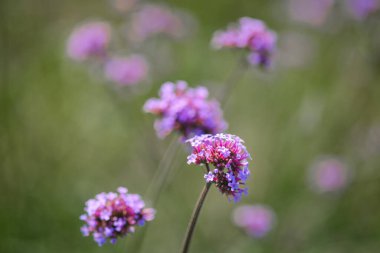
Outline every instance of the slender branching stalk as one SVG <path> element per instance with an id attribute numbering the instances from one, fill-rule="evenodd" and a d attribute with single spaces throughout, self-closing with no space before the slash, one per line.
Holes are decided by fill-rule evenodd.
<path id="1" fill-rule="evenodd" d="M 172 164 L 179 149 L 179 145 L 180 143 L 177 138 L 173 138 L 159 163 L 158 167 L 150 185 L 149 186 L 146 195 L 152 202 L 151 205 L 155 206 L 159 199 L 161 193 L 165 186 L 169 183 L 168 176 L 172 169 Z M 233 88 L 239 81 L 243 75 L 247 68 L 246 58 L 239 58 L 235 67 L 231 72 L 226 80 L 221 92 L 220 99 L 222 107 L 225 107 L 229 98 Z M 145 226 L 144 230 L 141 234 L 140 240 L 137 242 L 137 246 L 135 248 L 135 252 L 141 252 L 144 241 L 148 230 L 148 226 Z M 197 216 L 198 216 L 201 207 L 209 189 L 210 185 L 207 183 L 200 197 L 204 196 L 201 203 L 198 202 L 200 205 Z M 186 244 L 190 243 L 191 238 L 197 217 L 193 217 L 195 218 L 193 226 L 191 229 L 189 236 L 188 241 L 184 246 L 185 247 L 183 252 L 187 252 L 188 244 L 186 247 Z M 207 169 L 208 171 L 208 165 L 206 165 Z M 197 209 L 193 210 L 196 211 Z"/>
<path id="2" fill-rule="evenodd" d="M 147 190 L 147 194 L 146 195 L 151 199 L 152 203 L 152 205 L 154 205 L 158 202 L 160 195 L 161 192 L 166 184 L 167 179 L 170 172 L 171 166 L 174 160 L 179 149 L 179 147 L 180 141 L 175 137 L 174 136 L 164 154 L 163 158 L 159 163 L 158 167 L 152 181 Z"/>
<path id="3" fill-rule="evenodd" d="M 182 253 L 187 253 L 189 249 L 192 238 L 193 233 L 199 216 L 201 210 L 209 190 L 211 185 L 211 183 L 206 183 L 201 193 L 193 211 L 192 215 L 187 228 L 187 233 L 186 231 L 185 237 L 182 248 Z M 206 166 L 208 172 L 209 168 L 207 163 Z"/>
<path id="4" fill-rule="evenodd" d="M 169 145 L 159 163 L 150 185 L 149 185 L 145 195 L 151 200 L 151 206 L 155 206 L 159 199 L 161 191 L 164 189 L 165 183 L 169 173 L 172 166 L 171 166 L 173 162 L 179 148 L 180 143 L 176 137 L 173 137 L 169 144 Z M 150 224 L 146 224 L 143 228 L 133 248 L 135 252 L 141 252 L 143 248 L 144 243 L 149 225 Z"/>
<path id="5" fill-rule="evenodd" d="M 237 62 L 233 70 L 232 70 L 227 78 L 221 91 L 221 95 L 219 96 L 219 100 L 221 104 L 222 108 L 226 107 L 230 97 L 231 97 L 231 93 L 233 89 L 238 83 L 241 79 L 248 68 L 248 64 L 245 58 L 246 57 L 240 57 Z"/>

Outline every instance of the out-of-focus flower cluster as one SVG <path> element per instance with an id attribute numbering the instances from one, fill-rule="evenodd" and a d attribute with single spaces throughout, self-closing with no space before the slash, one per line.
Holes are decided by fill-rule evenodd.
<path id="1" fill-rule="evenodd" d="M 177 39 L 185 37 L 190 31 L 191 23 L 195 23 L 191 15 L 172 9 L 165 5 L 151 4 L 143 4 L 136 0 L 112 0 L 112 4 L 116 10 L 120 11 L 129 17 L 125 26 L 129 29 L 122 30 L 124 34 L 118 34 L 116 30 L 112 31 L 111 26 L 108 22 L 102 21 L 89 21 L 79 25 L 73 29 L 68 39 L 66 47 L 67 54 L 72 60 L 85 63 L 88 65 L 95 61 L 96 66 L 103 66 L 104 75 L 108 80 L 120 86 L 134 86 L 147 80 L 149 75 L 153 73 L 149 69 L 149 65 L 146 57 L 136 52 L 136 48 L 145 48 L 143 42 L 147 41 L 155 35 L 163 34 L 173 39 Z M 125 49 L 116 47 L 121 43 L 113 43 L 113 37 L 125 38 L 130 52 L 126 55 L 121 55 L 117 52 L 125 52 Z M 149 51 L 143 50 L 148 55 L 150 60 L 162 60 L 160 54 L 154 53 L 158 50 Z"/>
<path id="2" fill-rule="evenodd" d="M 86 23 L 75 28 L 72 32 L 68 40 L 67 45 L 67 54 L 73 59 L 79 61 L 84 61 L 94 57 L 104 58 L 106 55 L 110 40 L 111 33 L 111 29 L 108 23 L 102 22 L 96 22 L 92 22 Z"/>
<path id="3" fill-rule="evenodd" d="M 223 118 L 219 103 L 215 100 L 208 100 L 208 90 L 204 87 L 188 88 L 186 81 L 179 81 L 176 83 L 167 82 L 162 85 L 159 94 L 160 98 L 152 98 L 147 101 L 144 106 L 144 111 L 157 115 L 159 118 L 156 120 L 154 125 L 158 136 L 162 138 L 174 131 L 179 132 L 183 138 L 188 138 L 195 135 L 208 134 L 208 133 L 213 134 L 220 132 L 226 129 L 227 125 Z"/>
<path id="4" fill-rule="evenodd" d="M 310 170 L 310 178 L 312 189 L 316 191 L 321 193 L 330 192 L 336 192 L 341 190 L 345 188 L 349 181 L 350 177 L 349 169 L 347 167 L 342 161 L 336 158 L 330 158 L 326 158 L 320 159 L 313 164 Z"/>
<path id="5" fill-rule="evenodd" d="M 115 57 L 108 60 L 105 66 L 105 74 L 108 79 L 117 83 L 121 85 L 129 86 L 138 83 L 142 82 L 146 77 L 148 73 L 148 64 L 144 57 L 137 55 L 132 55 L 128 57 Z"/>
<path id="6" fill-rule="evenodd" d="M 252 158 L 243 144 L 243 140 L 234 135 L 221 133 L 214 135 L 206 135 L 196 136 L 186 141 L 192 146 L 192 153 L 187 158 L 187 164 L 206 165 L 208 169 L 210 164 L 215 167 L 204 176 L 207 183 L 214 183 L 221 193 L 227 195 L 229 199 L 233 199 L 236 203 L 240 200 L 243 193 L 247 195 L 247 188 L 245 184 L 250 172 L 248 166 L 248 159 Z"/>
<path id="7" fill-rule="evenodd" d="M 304 23 L 316 27 L 320 27 L 325 24 L 329 17 L 338 13 L 332 13 L 333 9 L 343 11 L 342 8 L 335 8 L 335 6 L 340 7 L 345 7 L 348 11 L 348 15 L 358 20 L 363 20 L 380 9 L 380 0 L 347 0 L 343 1 L 331 0 L 288 0 L 288 4 L 287 6 L 289 15 L 291 19 L 297 22 Z"/>
<path id="8" fill-rule="evenodd" d="M 290 16 L 294 21 L 298 22 L 305 23 L 312 26 L 320 26 L 324 24 L 328 16 L 328 15 L 334 4 L 335 0 L 289 0 L 288 11 Z"/>
<path id="9" fill-rule="evenodd" d="M 104 74 L 107 79 L 121 86 L 132 86 L 142 82 L 147 79 L 149 67 L 147 62 L 144 57 L 144 56 L 136 54 L 125 57 L 109 57 L 109 46 L 111 39 L 111 28 L 109 24 L 105 22 L 95 21 L 90 21 L 75 28 L 68 39 L 67 46 L 67 50 L 68 56 L 74 60 L 81 62 L 91 60 L 96 60 L 104 66 Z"/>
<path id="10" fill-rule="evenodd" d="M 247 17 L 244 17 L 239 19 L 238 25 L 231 25 L 227 30 L 215 32 L 211 43 L 213 47 L 217 49 L 224 48 L 237 48 L 248 49 L 250 53 L 247 58 L 249 63 L 254 65 L 258 65 L 265 68 L 270 66 L 272 61 L 272 55 L 276 47 L 277 36 L 273 31 L 269 30 L 263 21 Z"/>
<path id="11" fill-rule="evenodd" d="M 129 35 L 132 40 L 139 41 L 143 41 L 155 35 L 161 34 L 177 39 L 182 37 L 186 34 L 187 28 L 185 21 L 182 16 L 178 11 L 174 11 L 167 7 L 163 5 L 149 4 L 145 4 L 135 13 L 131 17 L 130 31 Z"/>
<path id="12" fill-rule="evenodd" d="M 356 19 L 361 20 L 365 19 L 366 18 L 380 9 L 380 1 L 378 0 L 348 0 L 347 4 L 349 9 L 351 13 Z"/>
<path id="13" fill-rule="evenodd" d="M 155 214 L 155 210 L 151 208 L 145 208 L 145 203 L 138 194 L 131 194 L 127 193 L 127 189 L 123 187 L 119 187 L 117 193 L 112 192 L 99 194 L 93 199 L 87 200 L 85 209 L 86 214 L 81 215 L 79 218 L 87 223 L 81 229 L 84 236 L 88 236 L 92 235 L 94 239 L 98 244 L 100 246 L 107 242 L 107 238 L 111 243 L 115 243 L 117 239 L 135 231 L 136 226 L 143 226 L 146 222 L 154 219 Z"/>
<path id="14" fill-rule="evenodd" d="M 234 210 L 233 216 L 233 220 L 236 225 L 243 228 L 247 233 L 249 235 L 256 238 L 261 238 L 265 236 L 269 232 L 270 232 L 274 225 L 275 221 L 275 214 L 270 208 L 263 205 L 246 205 L 238 207 Z"/>

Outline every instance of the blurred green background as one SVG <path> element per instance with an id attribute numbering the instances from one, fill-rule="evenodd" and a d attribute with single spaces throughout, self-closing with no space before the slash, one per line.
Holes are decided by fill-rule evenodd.
<path id="1" fill-rule="evenodd" d="M 153 116 L 142 113 L 142 107 L 147 98 L 155 96 L 163 81 L 184 79 L 191 85 L 204 84 L 216 93 L 235 65 L 240 55 L 232 52 L 210 50 L 209 43 L 212 33 L 243 16 L 261 18 L 279 35 L 279 49 L 273 70 L 265 72 L 252 68 L 236 83 L 224 115 L 229 124 L 228 132 L 242 136 L 253 157 L 249 196 L 243 198 L 242 204 L 263 203 L 272 207 L 278 216 L 276 226 L 267 237 L 259 240 L 250 238 L 232 223 L 231 214 L 236 204 L 230 203 L 213 187 L 202 212 L 191 248 L 191 252 L 313 252 L 378 252 L 380 247 L 380 43 L 379 18 L 372 18 L 359 23 L 338 13 L 332 14 L 324 26 L 317 28 L 289 21 L 284 1 L 183 0 L 165 2 L 193 14 L 198 23 L 197 31 L 184 41 L 169 42 L 172 52 L 172 71 L 152 78 L 150 87 L 137 95 L 124 97 L 112 91 L 102 79 L 82 65 L 72 62 L 65 54 L 65 43 L 70 31 L 77 23 L 93 18 L 108 20 L 120 28 L 123 17 L 111 8 L 109 1 L 5 0 L 0 2 L 1 41 L 0 62 L 1 66 L 0 117 L 0 252 L 131 252 L 138 234 L 122 239 L 115 245 L 107 244 L 99 248 L 91 238 L 84 238 L 79 231 L 85 201 L 101 191 L 115 191 L 118 186 L 126 186 L 130 191 L 144 195 L 170 139 L 158 140 L 153 129 Z M 150 224 L 143 252 L 178 252 L 193 206 L 204 183 L 202 169 L 186 164 L 187 151 L 181 148 L 174 163 L 175 170 L 157 205 L 157 218 Z M 343 193 L 335 195 L 318 195 L 311 191 L 306 179 L 309 166 L 318 156 L 327 154 L 342 157 L 353 170 L 353 180 Z M 290 33 L 307 39 L 307 52 L 293 42 L 285 43 Z M 297 67 L 286 63 L 295 57 L 302 57 Z M 308 59 L 303 62 L 302 55 L 311 53 Z"/>

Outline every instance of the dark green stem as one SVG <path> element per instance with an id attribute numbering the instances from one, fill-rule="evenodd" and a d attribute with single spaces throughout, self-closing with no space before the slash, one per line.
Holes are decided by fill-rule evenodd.
<path id="1" fill-rule="evenodd" d="M 181 253 L 187 253 L 189 249 L 192 238 L 193 233 L 202 207 L 207 195 L 211 185 L 211 183 L 207 183 L 204 187 L 201 193 L 193 211 L 191 218 L 189 222 L 182 249 Z M 206 165 L 207 171 L 209 171 L 209 168 L 207 164 Z"/>

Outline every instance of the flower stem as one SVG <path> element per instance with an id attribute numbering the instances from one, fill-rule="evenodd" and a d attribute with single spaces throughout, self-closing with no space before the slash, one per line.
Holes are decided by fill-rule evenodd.
<path id="1" fill-rule="evenodd" d="M 163 157 L 160 161 L 157 169 L 152 181 L 149 186 L 146 195 L 152 201 L 152 205 L 155 206 L 159 199 L 161 193 L 163 189 L 169 182 L 168 176 L 172 169 L 172 164 L 175 157 L 179 149 L 179 143 L 178 139 L 174 138 L 170 143 Z M 228 77 L 226 81 L 222 91 L 220 95 L 220 99 L 222 107 L 225 107 L 230 96 L 230 94 L 233 88 L 243 75 L 247 68 L 247 64 L 244 57 L 239 59 L 235 67 Z M 141 252 L 142 250 L 148 227 L 145 226 L 142 235 L 135 248 L 135 252 Z M 188 239 L 190 244 L 191 237 L 193 231 L 187 231 L 191 233 Z M 209 170 L 208 164 L 206 164 L 207 173 Z M 188 252 L 184 247 L 183 252 Z M 204 197 L 205 199 L 208 189 L 207 190 Z M 196 216 L 195 221 L 196 223 L 197 218 Z M 199 214 L 200 208 L 197 213 Z M 200 203 L 201 207 L 203 203 Z M 195 226 L 195 223 L 192 225 Z"/>
<path id="2" fill-rule="evenodd" d="M 158 165 L 158 166 L 151 182 L 147 189 L 145 196 L 147 196 L 151 201 L 151 206 L 155 206 L 159 199 L 160 194 L 166 185 L 168 175 L 172 168 L 172 164 L 179 149 L 179 143 L 178 138 L 173 137 L 170 143 Z M 142 252 L 148 228 L 149 228 L 149 224 L 146 224 L 142 229 L 140 236 L 137 240 L 133 248 L 135 252 Z"/>
<path id="3" fill-rule="evenodd" d="M 167 180 L 166 180 L 171 169 L 173 161 L 179 149 L 179 145 L 180 143 L 177 138 L 174 137 L 171 141 L 168 148 L 167 148 L 163 157 L 160 161 L 157 169 L 152 181 L 147 190 L 147 194 L 146 195 L 151 199 L 152 203 L 152 205 L 156 205 L 160 196 L 160 194 L 166 184 L 165 184 Z"/>
<path id="4" fill-rule="evenodd" d="M 183 245 L 181 253 L 186 253 L 188 252 L 192 237 L 200 212 L 206 197 L 211 185 L 211 183 L 207 183 L 204 187 L 201 193 L 197 202 L 189 223 L 188 226 Z"/>
<path id="5" fill-rule="evenodd" d="M 221 101 L 222 108 L 226 107 L 226 103 L 227 104 L 234 86 L 236 86 L 236 85 L 243 76 L 246 71 L 248 67 L 248 65 L 245 58 L 241 57 L 243 58 L 239 58 L 234 68 L 230 73 L 226 80 L 221 92 L 221 94 L 219 98 L 219 101 Z"/>

